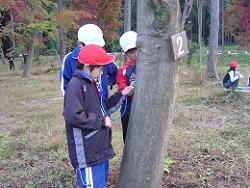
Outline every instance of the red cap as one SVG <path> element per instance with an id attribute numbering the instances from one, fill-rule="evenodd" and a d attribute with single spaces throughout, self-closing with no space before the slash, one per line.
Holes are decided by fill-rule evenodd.
<path id="1" fill-rule="evenodd" d="M 235 61 L 231 61 L 229 64 L 230 67 L 234 67 L 235 68 L 239 67 L 239 64 Z"/>
<path id="2" fill-rule="evenodd" d="M 95 65 L 105 65 L 111 63 L 116 58 L 112 55 L 108 55 L 105 50 L 101 47 L 97 45 L 92 44 L 84 46 L 82 49 L 81 49 L 78 57 L 78 61 L 82 64 Z"/>

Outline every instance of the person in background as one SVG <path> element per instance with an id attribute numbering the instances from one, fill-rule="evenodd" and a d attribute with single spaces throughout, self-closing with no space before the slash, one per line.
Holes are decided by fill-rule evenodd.
<path id="1" fill-rule="evenodd" d="M 247 80 L 247 84 L 246 87 L 249 91 L 250 89 L 250 73 Z"/>
<path id="2" fill-rule="evenodd" d="M 228 89 L 232 89 L 232 90 L 236 89 L 239 83 L 241 77 L 242 78 L 244 77 L 240 74 L 241 73 L 235 70 L 239 67 L 239 65 L 236 61 L 232 61 L 228 63 L 230 67 L 223 79 L 223 84 L 224 88 Z"/>
<path id="3" fill-rule="evenodd" d="M 135 85 L 136 75 L 136 62 L 137 56 L 136 49 L 137 33 L 133 31 L 128 31 L 121 36 L 119 41 L 121 48 L 125 54 L 128 58 L 127 62 L 122 66 L 119 69 L 117 73 L 116 81 L 118 86 L 118 92 L 122 91 L 125 87 L 132 85 L 136 86 Z M 121 110 L 121 114 L 123 114 L 121 118 L 123 134 L 123 140 L 125 144 L 127 130 L 128 126 L 131 107 L 132 101 L 133 96 L 129 97 L 126 105 L 125 101 L 122 105 Z M 125 114 L 124 112 L 126 109 Z"/>
<path id="4" fill-rule="evenodd" d="M 23 55 L 22 53 L 23 61 L 24 67 L 26 65 L 28 57 L 28 54 L 24 53 Z"/>
<path id="5" fill-rule="evenodd" d="M 11 70 L 15 70 L 14 58 L 12 52 L 10 52 L 6 54 L 8 63 L 9 63 L 9 69 Z"/>
<path id="6" fill-rule="evenodd" d="M 78 62 L 78 57 L 80 49 L 86 45 L 93 44 L 103 47 L 105 44 L 102 31 L 97 25 L 93 24 L 86 24 L 81 27 L 78 31 L 78 46 L 71 52 L 67 54 L 64 58 L 60 73 L 61 89 L 62 94 L 64 95 L 66 89 L 68 84 L 71 79 L 75 69 L 76 69 Z M 117 67 L 113 62 L 103 67 L 103 73 L 101 77 L 101 81 L 100 81 L 103 92 L 103 97 L 106 98 L 108 97 L 108 88 L 109 84 L 111 86 L 116 84 Z"/>
<path id="7" fill-rule="evenodd" d="M 76 188 L 86 188 L 90 187 L 97 188 L 105 188 L 108 175 L 107 170 L 107 161 L 115 156 L 111 143 L 111 130 L 112 124 L 110 118 L 105 116 L 104 110 L 108 110 L 116 105 L 122 98 L 123 101 L 125 97 L 131 93 L 133 86 L 128 86 L 120 92 L 118 92 L 101 102 L 101 94 L 98 89 L 98 82 L 102 73 L 103 67 L 114 60 L 114 56 L 107 54 L 104 49 L 97 45 L 85 45 L 80 51 L 78 59 L 79 62 L 71 80 L 70 81 L 64 97 L 64 107 L 63 114 L 65 119 L 68 150 L 71 163 L 75 170 L 76 176 Z M 104 106 L 100 105 L 104 102 Z"/>

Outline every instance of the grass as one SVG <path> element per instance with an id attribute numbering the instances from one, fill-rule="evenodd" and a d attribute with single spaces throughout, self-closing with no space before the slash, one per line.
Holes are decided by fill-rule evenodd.
<path id="1" fill-rule="evenodd" d="M 192 64 L 187 66 L 184 61 L 181 66 L 175 111 L 174 122 L 168 132 L 169 140 L 167 147 L 167 157 L 165 161 L 166 172 L 163 178 L 163 187 L 209 187 L 250 187 L 250 175 L 248 170 L 250 166 L 250 131 L 249 127 L 250 103 L 250 95 L 239 93 L 226 92 L 212 80 L 207 78 L 205 73 L 200 81 L 199 65 Z M 0 64 L 0 84 L 1 88 L 0 123 L 0 187 L 23 187 L 27 188 L 44 187 L 74 187 L 74 174 L 68 157 L 64 121 L 62 115 L 63 100 L 59 87 L 59 64 L 54 61 L 43 61 L 36 65 L 31 67 L 31 75 L 26 79 L 21 78 L 22 71 L 19 67 L 15 72 L 8 71 L 8 65 Z M 117 179 L 122 153 L 123 145 L 120 122 L 118 120 L 113 127 L 113 145 L 117 155 L 110 162 L 111 173 L 109 187 L 113 187 Z M 226 56 L 224 60 L 219 59 L 218 66 L 219 74 L 222 75 L 228 69 L 227 62 L 231 57 Z M 242 60 L 240 70 L 244 76 L 250 74 L 250 65 L 246 62 L 242 62 L 246 55 L 242 54 L 238 57 Z M 244 78 L 240 84 L 245 85 Z"/>

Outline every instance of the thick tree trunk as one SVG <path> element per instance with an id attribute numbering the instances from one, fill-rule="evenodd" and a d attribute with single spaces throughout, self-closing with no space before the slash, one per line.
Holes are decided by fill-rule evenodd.
<path id="1" fill-rule="evenodd" d="M 33 33 L 31 37 L 32 40 L 29 40 L 28 44 L 27 42 L 27 46 L 28 56 L 26 64 L 24 66 L 24 70 L 22 76 L 23 77 L 27 77 L 29 72 L 31 61 L 32 63 L 32 59 L 34 50 L 34 43 L 33 39 L 35 35 L 35 31 L 33 31 Z"/>
<path id="2" fill-rule="evenodd" d="M 169 126 L 172 122 L 172 110 L 174 103 L 175 90 L 178 71 L 178 62 L 174 62 L 172 56 L 172 51 L 169 39 L 171 35 L 176 34 L 179 30 L 179 0 L 166 0 L 162 1 L 156 0 L 137 0 L 137 12 L 139 12 L 137 22 L 138 35 L 137 48 L 138 50 L 136 88 L 133 100 L 128 131 L 122 160 L 118 185 L 119 188 L 160 188 L 163 171 L 163 162 L 166 155 L 166 151 L 167 131 Z"/>
<path id="3" fill-rule="evenodd" d="M 63 60 L 64 55 L 65 57 L 65 37 L 62 21 L 62 15 L 61 17 L 62 9 L 62 1 L 60 0 L 58 0 L 58 18 L 59 34 L 59 52 L 61 63 Z"/>
<path id="4" fill-rule="evenodd" d="M 207 67 L 208 75 L 213 77 L 219 79 L 216 66 L 217 62 L 217 53 L 218 43 L 219 25 L 219 1 L 217 0 L 211 0 L 211 19 L 210 34 L 209 51 L 208 62 Z"/>

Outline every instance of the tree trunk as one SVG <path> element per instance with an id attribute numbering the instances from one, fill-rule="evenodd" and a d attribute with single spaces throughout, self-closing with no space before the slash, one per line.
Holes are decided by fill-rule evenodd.
<path id="1" fill-rule="evenodd" d="M 222 54 L 224 58 L 224 0 L 222 0 L 221 3 L 221 36 L 222 50 Z"/>
<path id="2" fill-rule="evenodd" d="M 131 29 L 131 0 L 125 0 L 124 3 L 124 32 L 130 31 Z"/>
<path id="3" fill-rule="evenodd" d="M 40 41 L 42 41 L 42 33 L 40 32 L 36 32 L 35 36 L 38 42 L 36 45 L 36 47 L 34 47 L 34 49 L 35 61 L 39 63 L 40 59 L 39 57 L 40 55 L 40 47 L 41 49 L 40 45 Z"/>
<path id="4" fill-rule="evenodd" d="M 217 0 L 211 0 L 211 19 L 210 34 L 209 51 L 208 62 L 207 67 L 208 75 L 214 78 L 215 78 L 219 79 L 216 66 L 217 62 L 217 53 L 218 43 L 219 25 L 219 1 Z"/>
<path id="5" fill-rule="evenodd" d="M 194 0 L 185 0 L 185 4 L 183 12 L 181 17 L 181 21 L 180 30 L 183 31 L 185 26 L 186 20 L 189 16 L 192 9 L 193 1 Z"/>
<path id="6" fill-rule="evenodd" d="M 59 34 L 59 52 L 61 63 L 63 60 L 64 55 L 65 57 L 65 37 L 62 21 L 62 14 L 61 16 L 62 10 L 62 1 L 60 0 L 58 0 L 58 18 Z"/>
<path id="7" fill-rule="evenodd" d="M 4 64 L 6 63 L 5 60 L 5 55 L 1 46 L 0 47 L 0 53 L 3 65 Z"/>
<path id="8" fill-rule="evenodd" d="M 31 38 L 27 44 L 28 57 L 27 60 L 26 64 L 24 66 L 24 70 L 22 76 L 23 77 L 27 77 L 29 72 L 31 61 L 32 63 L 32 59 L 34 50 L 34 43 L 33 39 L 35 35 L 35 31 L 33 31 L 33 33 L 31 37 Z"/>
<path id="9" fill-rule="evenodd" d="M 125 146 L 121 166 L 118 184 L 118 188 L 160 188 L 161 180 L 163 173 L 163 162 L 166 155 L 166 145 L 168 128 L 172 122 L 172 110 L 174 103 L 175 90 L 178 73 L 178 62 L 174 62 L 172 55 L 172 49 L 170 43 L 170 36 L 179 32 L 179 0 L 137 0 L 137 12 L 139 12 L 137 20 L 138 37 L 137 44 L 137 68 L 136 88 L 133 101 Z"/>
<path id="10" fill-rule="evenodd" d="M 13 18 L 13 14 L 11 9 L 9 15 L 10 13 L 10 20 L 9 24 L 13 25 L 11 27 L 13 34 L 15 30 L 14 25 L 13 21 L 14 23 L 13 19 L 14 20 Z M 14 50 L 12 50 L 13 52 L 16 47 L 15 41 L 14 34 L 11 35 L 12 49 Z"/>

